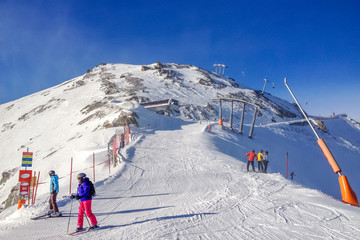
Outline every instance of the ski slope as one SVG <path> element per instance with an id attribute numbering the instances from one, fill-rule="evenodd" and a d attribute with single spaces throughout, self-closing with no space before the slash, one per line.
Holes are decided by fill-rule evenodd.
<path id="1" fill-rule="evenodd" d="M 291 239 L 360 239 L 360 209 L 343 203 L 318 191 L 300 186 L 276 173 L 265 174 L 256 172 L 247 173 L 243 147 L 232 148 L 229 156 L 229 143 L 237 136 L 232 132 L 223 130 L 217 125 L 212 125 L 211 132 L 207 132 L 207 123 L 202 124 L 169 118 L 168 122 L 156 131 L 152 131 L 142 128 L 134 128 L 133 133 L 137 136 L 136 141 L 126 150 L 126 160 L 110 178 L 96 183 L 97 195 L 93 201 L 93 211 L 101 227 L 99 230 L 79 235 L 74 239 Z M 10 213 L 12 209 L 7 210 L 8 215 L 0 221 L 0 239 L 39 239 L 69 239 L 66 233 L 69 219 L 65 217 L 34 221 L 29 220 L 30 216 L 47 210 L 46 196 L 42 196 L 36 205 Z M 71 231 L 76 228 L 78 203 L 65 198 L 59 199 L 60 211 L 68 214 L 72 203 L 72 212 L 70 226 Z M 272 162 L 270 155 L 270 171 Z"/>

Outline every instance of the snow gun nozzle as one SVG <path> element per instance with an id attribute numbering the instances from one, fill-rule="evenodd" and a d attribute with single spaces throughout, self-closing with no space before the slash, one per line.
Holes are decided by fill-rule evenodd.
<path id="1" fill-rule="evenodd" d="M 359 207 L 359 203 L 357 199 L 357 197 L 355 193 L 352 189 L 346 177 L 347 176 L 342 175 L 340 176 L 339 177 L 339 181 L 342 198 L 342 201 L 345 203 L 355 206 Z"/>

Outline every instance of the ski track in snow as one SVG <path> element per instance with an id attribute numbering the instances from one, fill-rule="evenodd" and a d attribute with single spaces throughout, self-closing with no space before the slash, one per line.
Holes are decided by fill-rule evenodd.
<path id="1" fill-rule="evenodd" d="M 93 210 L 101 227 L 98 231 L 77 235 L 75 239 L 360 239 L 360 214 L 358 210 L 332 199 L 328 200 L 331 204 L 326 205 L 316 200 L 324 196 L 317 191 L 300 187 L 278 175 L 246 172 L 246 164 L 220 152 L 211 150 L 213 136 L 202 131 L 203 126 L 191 123 L 180 130 L 168 131 L 158 131 L 154 134 L 148 135 L 134 147 L 135 151 L 130 161 L 123 164 L 123 168 L 113 182 L 97 188 L 97 196 L 93 201 Z M 26 234 L 26 239 L 67 239 L 66 233 L 68 218 L 51 219 L 26 222 L 26 225 L 18 225 L 12 226 L 7 222 L 0 227 L 2 239 L 19 239 Z M 76 228 L 78 204 L 73 201 L 70 230 Z M 65 213 L 70 212 L 70 201 L 60 209 Z M 355 209 L 354 215 L 350 216 L 351 209 Z M 87 225 L 86 218 L 83 226 Z"/>

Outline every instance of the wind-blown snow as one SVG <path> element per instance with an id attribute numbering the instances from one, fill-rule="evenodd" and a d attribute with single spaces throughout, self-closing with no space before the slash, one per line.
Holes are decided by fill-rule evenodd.
<path id="1" fill-rule="evenodd" d="M 33 170 L 41 171 L 40 181 L 48 182 L 47 171 L 54 168 L 60 177 L 67 175 L 70 169 L 70 158 L 74 157 L 74 170 L 80 170 L 91 166 L 94 151 L 98 162 L 106 161 L 107 143 L 118 127 L 104 128 L 106 121 L 111 122 L 122 113 L 136 113 L 139 127 L 132 126 L 133 140 L 124 153 L 126 161 L 113 170 L 109 178 L 106 164 L 97 168 L 96 184 L 97 194 L 93 201 L 93 210 L 102 228 L 96 231 L 79 235 L 77 239 L 315 239 L 360 239 L 360 209 L 340 202 L 340 192 L 336 176 L 332 171 L 317 144 L 311 130 L 299 116 L 298 112 L 292 104 L 267 94 L 263 98 L 250 89 L 236 88 L 231 80 L 222 78 L 195 67 L 172 64 L 158 69 L 156 64 L 141 72 L 139 66 L 113 64 L 97 67 L 84 76 L 69 81 L 61 85 L 0 106 L 0 133 L 1 147 L 0 151 L 1 171 L 20 167 L 21 153 L 28 147 L 35 153 Z M 69 218 L 61 218 L 33 221 L 29 217 L 47 211 L 48 183 L 40 185 L 36 204 L 16 211 L 13 206 L 0 214 L 0 236 L 5 239 L 19 239 L 25 235 L 29 239 L 64 239 Z M 355 192 L 360 193 L 360 183 L 357 172 L 360 166 L 359 160 L 360 130 L 347 119 L 341 116 L 333 119 L 324 120 L 329 133 L 317 132 L 326 141 Z M 244 97 L 262 104 L 261 114 L 256 123 L 255 134 L 252 140 L 247 137 L 253 110 L 247 111 L 244 135 L 237 134 L 238 123 L 233 131 L 228 130 L 226 122 L 224 130 L 212 122 L 217 115 L 217 104 L 210 100 L 220 94 Z M 151 112 L 138 105 L 134 100 L 159 100 L 173 97 L 182 104 L 178 118 L 165 117 Z M 270 165 L 268 174 L 247 172 L 245 153 L 253 149 L 269 151 Z M 67 176 L 60 180 L 59 208 L 64 214 L 72 211 L 70 226 L 71 231 L 76 227 L 78 202 L 68 200 L 69 180 Z M 0 187 L 0 201 L 4 202 L 10 190 L 17 182 L 17 173 Z M 290 170 L 296 173 L 294 182 L 284 178 L 286 155 L 288 151 Z M 214 106 L 215 111 L 205 107 L 208 103 Z M 86 169 L 86 173 L 91 177 L 93 169 Z M 207 117 L 212 125 L 209 133 Z M 279 111 L 285 113 L 282 117 L 274 112 Z M 184 116 L 194 118 L 185 121 Z M 224 116 L 230 111 L 228 106 Z"/>

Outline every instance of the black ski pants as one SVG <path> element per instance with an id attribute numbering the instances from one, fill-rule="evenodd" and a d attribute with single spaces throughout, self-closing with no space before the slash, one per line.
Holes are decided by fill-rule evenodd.
<path id="1" fill-rule="evenodd" d="M 264 169 L 264 173 L 268 173 L 267 172 L 268 161 L 263 161 Z"/>
<path id="2" fill-rule="evenodd" d="M 249 171 L 249 166 L 251 163 L 253 171 L 255 171 L 254 165 L 254 161 L 248 161 L 247 166 L 247 171 Z"/>
<path id="3" fill-rule="evenodd" d="M 263 172 L 263 168 L 262 161 L 258 161 L 258 170 L 259 172 Z"/>

